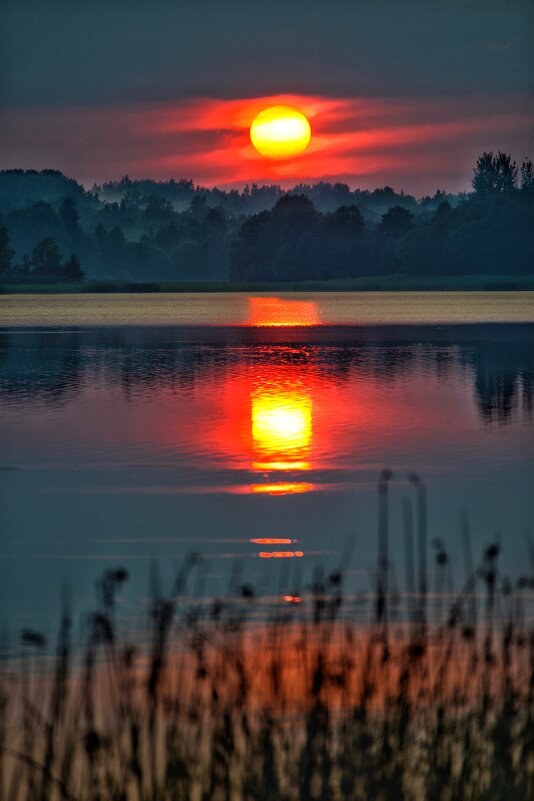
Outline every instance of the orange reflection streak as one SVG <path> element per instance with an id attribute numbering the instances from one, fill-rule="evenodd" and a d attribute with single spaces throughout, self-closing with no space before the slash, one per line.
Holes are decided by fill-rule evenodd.
<path id="1" fill-rule="evenodd" d="M 305 554 L 301 551 L 274 551 L 272 552 L 259 552 L 258 556 L 265 559 L 268 558 L 301 558 Z"/>
<path id="2" fill-rule="evenodd" d="M 312 425 L 313 405 L 309 387 L 295 380 L 295 369 L 278 367 L 271 373 L 260 377 L 259 385 L 251 392 L 251 427 L 253 454 L 252 469 L 260 471 L 306 471 L 311 469 L 310 459 L 313 430 Z M 310 301 L 288 300 L 275 297 L 250 297 L 248 325 L 257 326 L 312 326 L 320 323 L 316 304 Z M 281 482 L 256 484 L 252 485 L 252 492 L 277 495 L 310 491 L 314 487 L 309 482 Z"/>
<path id="3" fill-rule="evenodd" d="M 310 462 L 304 461 L 269 461 L 265 462 L 259 461 L 253 461 L 252 466 L 253 470 L 261 471 L 280 470 L 310 470 L 311 466 Z"/>
<path id="4" fill-rule="evenodd" d="M 313 326 L 321 324 L 316 304 L 314 301 L 290 300 L 274 297 L 248 297 L 249 315 L 246 325 L 261 327 L 278 327 Z"/>
<path id="5" fill-rule="evenodd" d="M 310 491 L 314 489 L 314 484 L 303 482 L 277 482 L 279 483 L 265 484 L 256 484 L 252 485 L 252 493 L 263 494 L 280 495 L 294 493 L 302 493 Z"/>
<path id="6" fill-rule="evenodd" d="M 312 469 L 310 460 L 313 438 L 313 406 L 310 385 L 304 383 L 295 376 L 296 370 L 293 366 L 279 365 L 274 370 L 261 376 L 251 393 L 251 433 L 253 455 L 252 469 L 270 472 L 304 471 Z M 259 483 L 252 486 L 252 491 L 256 493 L 283 494 L 294 492 L 306 492 L 314 487 L 310 483 L 290 481 L 268 483 Z"/>
<path id="7" fill-rule="evenodd" d="M 300 596 L 287 595 L 283 595 L 283 600 L 288 603 L 294 603 L 298 604 L 302 602 Z"/>
<path id="8" fill-rule="evenodd" d="M 287 538 L 256 538 L 248 540 L 252 543 L 257 544 L 290 544 L 298 541 L 293 539 Z"/>

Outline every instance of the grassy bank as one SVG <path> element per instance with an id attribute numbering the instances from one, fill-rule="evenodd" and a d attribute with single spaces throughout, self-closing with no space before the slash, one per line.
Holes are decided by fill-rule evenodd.
<path id="1" fill-rule="evenodd" d="M 534 290 L 534 275 L 485 276 L 481 275 L 461 276 L 411 276 L 394 274 L 374 277 L 363 277 L 345 280 L 319 281 L 246 283 L 214 282 L 135 282 L 113 281 L 87 281 L 82 283 L 14 284 L 0 284 L 0 294 L 56 294 L 79 293 L 136 293 L 235 292 L 277 292 L 298 291 L 302 292 L 355 291 L 523 291 Z"/>

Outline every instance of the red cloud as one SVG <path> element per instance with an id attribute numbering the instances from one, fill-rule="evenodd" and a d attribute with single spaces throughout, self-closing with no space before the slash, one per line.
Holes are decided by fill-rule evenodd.
<path id="1" fill-rule="evenodd" d="M 253 182 L 275 182 L 286 186 L 320 179 L 346 182 L 366 189 L 389 183 L 417 194 L 441 188 L 455 190 L 468 188 L 473 162 L 484 149 L 511 149 L 521 159 L 528 151 L 528 131 L 522 99 L 516 97 L 417 99 L 366 98 L 344 99 L 295 95 L 278 95 L 255 98 L 222 100 L 199 98 L 170 104 L 130 107 L 88 107 L 52 109 L 6 109 L 2 162 L 4 167 L 56 167 L 87 182 L 100 181 L 128 173 L 131 177 L 190 178 L 201 184 L 232 186 Z M 308 150 L 293 159 L 276 161 L 260 156 L 250 144 L 249 127 L 256 114 L 268 105 L 292 104 L 309 118 L 313 136 Z"/>

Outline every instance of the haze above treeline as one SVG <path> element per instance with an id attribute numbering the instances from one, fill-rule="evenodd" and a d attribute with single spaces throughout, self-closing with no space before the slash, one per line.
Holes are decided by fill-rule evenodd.
<path id="1" fill-rule="evenodd" d="M 419 199 L 386 186 L 372 191 L 349 188 L 345 183 L 300 184 L 287 191 L 276 185 L 248 185 L 241 191 L 196 186 L 191 179 L 162 181 L 121 179 L 88 189 L 56 170 L 5 170 L 0 172 L 0 281 L 7 283 L 47 283 L 61 280 L 194 281 L 285 281 L 341 279 L 394 274 L 421 275 L 531 275 L 534 271 L 534 169 L 530 159 L 518 167 L 506 153 L 484 153 L 473 167 L 473 192 L 450 194 L 440 191 Z"/>

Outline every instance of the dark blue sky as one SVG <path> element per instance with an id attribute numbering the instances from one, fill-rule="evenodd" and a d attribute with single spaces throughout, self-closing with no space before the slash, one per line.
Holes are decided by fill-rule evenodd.
<path id="1" fill-rule="evenodd" d="M 525 92 L 532 87 L 533 4 L 524 0 L 460 0 L 411 2 L 407 0 L 302 0 L 239 0 L 143 0 L 111 1 L 97 0 L 38 0 L 4 0 L 2 16 L 2 101 L 9 104 L 53 104 L 158 99 L 192 96 L 233 97 L 288 92 L 339 96 L 476 92 Z"/>

